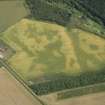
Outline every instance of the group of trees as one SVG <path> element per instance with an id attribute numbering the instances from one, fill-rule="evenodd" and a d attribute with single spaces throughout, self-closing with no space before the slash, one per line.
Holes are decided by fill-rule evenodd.
<path id="1" fill-rule="evenodd" d="M 105 19 L 105 8 L 104 10 L 105 6 L 105 1 L 103 0 L 96 0 L 98 1 L 94 0 L 80 0 L 81 4 L 82 4 L 89 9 L 93 11 L 97 14 L 99 15 L 97 16 L 99 16 L 104 19 Z"/>
<path id="2" fill-rule="evenodd" d="M 74 4 L 75 8 L 77 8 L 85 12 L 86 15 L 87 13 L 89 15 L 89 12 L 92 16 L 93 15 L 94 20 L 98 21 L 97 17 L 98 18 L 100 18 L 105 24 L 105 8 L 104 10 L 105 6 L 105 1 L 103 0 L 96 0 L 98 1 L 94 0 L 54 0 L 53 1 L 57 3 L 60 3 L 58 2 L 68 5 L 68 9 L 71 5 L 73 6 Z M 51 2 L 52 0 L 46 0 L 47 1 Z M 85 10 L 88 12 L 86 13 L 84 10 L 84 9 L 85 7 Z"/>
<path id="3" fill-rule="evenodd" d="M 62 25 L 68 24 L 66 23 L 68 22 L 71 15 L 68 11 L 67 13 L 67 10 L 63 8 L 61 8 L 56 5 L 51 3 L 47 3 L 47 1 L 45 0 L 26 0 L 26 3 L 31 13 L 31 16 L 35 18 L 35 19 L 39 19 L 48 21 L 55 22 Z"/>
<path id="4" fill-rule="evenodd" d="M 90 72 L 82 73 L 81 75 L 75 76 L 63 76 L 59 78 L 56 78 L 56 80 L 52 79 L 53 80 L 43 82 L 41 83 L 42 82 L 35 84 L 31 85 L 30 87 L 37 95 L 41 95 L 50 93 L 66 89 L 70 89 L 80 87 L 89 85 L 98 83 L 103 82 L 105 82 L 105 70 L 103 70 L 99 72 L 98 71 L 96 72 Z"/>
<path id="5" fill-rule="evenodd" d="M 104 22 L 105 22 L 105 11 L 104 6 L 105 8 L 105 2 L 102 2 L 105 0 L 97 0 L 99 1 L 91 0 L 92 1 L 88 0 L 25 0 L 27 5 L 30 10 L 31 14 L 34 18 L 39 19 L 55 22 L 62 25 L 66 25 L 70 19 L 70 16 L 74 13 L 71 11 L 75 9 L 81 11 L 86 15 L 98 22 L 99 22 L 99 18 L 100 19 Z"/>
<path id="6" fill-rule="evenodd" d="M 100 83 L 98 84 L 91 85 L 84 87 L 83 87 L 72 89 L 68 89 L 57 93 L 57 99 L 59 100 L 73 97 L 78 96 L 89 94 L 99 92 L 105 91 L 105 83 Z"/>

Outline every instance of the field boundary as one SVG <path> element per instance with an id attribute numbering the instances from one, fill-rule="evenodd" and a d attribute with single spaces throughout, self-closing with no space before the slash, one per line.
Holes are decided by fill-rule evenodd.
<path id="1" fill-rule="evenodd" d="M 80 96 L 89 94 L 93 93 L 97 93 L 100 92 L 105 91 L 105 82 L 101 83 L 100 83 L 87 86 L 80 87 L 72 89 L 63 90 L 63 91 L 57 93 L 57 98 L 58 100 L 70 98 Z"/>

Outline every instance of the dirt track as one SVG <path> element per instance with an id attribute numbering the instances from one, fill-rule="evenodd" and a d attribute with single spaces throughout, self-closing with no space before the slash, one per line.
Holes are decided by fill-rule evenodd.
<path id="1" fill-rule="evenodd" d="M 56 105 L 105 105 L 105 92 L 101 92 L 103 93 L 98 93 L 86 95 L 80 97 L 74 98 L 63 100 L 60 101 L 55 104 Z"/>
<path id="2" fill-rule="evenodd" d="M 57 98 L 56 93 L 54 93 L 47 95 L 41 96 L 41 99 L 47 103 L 49 105 L 49 104 L 52 105 L 105 105 L 105 92 L 98 92 L 100 93 L 96 93 L 92 94 L 94 93 L 90 94 L 81 96 L 70 98 L 59 100 L 57 100 Z"/>
<path id="3" fill-rule="evenodd" d="M 0 70 L 0 105 L 42 105 L 36 100 L 35 99 L 22 85 L 21 85 L 12 75 L 8 73 L 8 71 L 1 69 Z"/>

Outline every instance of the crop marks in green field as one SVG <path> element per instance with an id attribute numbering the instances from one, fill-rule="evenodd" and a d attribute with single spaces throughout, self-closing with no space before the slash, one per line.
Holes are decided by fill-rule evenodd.
<path id="1" fill-rule="evenodd" d="M 12 27 L 11 27 L 2 34 L 1 39 L 14 49 L 16 52 L 8 61 L 9 65 L 16 70 L 16 71 L 29 85 L 37 94 L 44 94 L 60 90 L 82 86 L 89 85 L 87 84 L 92 84 L 102 82 L 104 81 L 104 74 L 100 74 L 100 78 L 95 78 L 97 77 L 97 73 L 101 72 L 105 66 L 105 41 L 103 38 L 99 37 L 92 33 L 88 32 L 75 28 L 71 29 L 70 27 L 66 28 L 58 25 L 56 24 L 47 23 L 38 21 L 34 21 L 26 19 L 24 19 Z M 94 76 L 92 78 L 92 75 L 88 75 L 87 73 L 92 74 L 92 72 Z M 36 91 L 38 90 L 36 89 L 42 89 L 40 90 Z"/>

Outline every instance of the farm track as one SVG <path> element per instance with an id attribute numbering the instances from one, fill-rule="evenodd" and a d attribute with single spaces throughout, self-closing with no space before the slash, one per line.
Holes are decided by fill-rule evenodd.
<path id="1" fill-rule="evenodd" d="M 54 105 L 105 105 L 105 92 L 101 92 L 99 93 L 91 94 L 78 97 L 71 98 L 59 101 L 55 104 L 51 104 Z"/>

